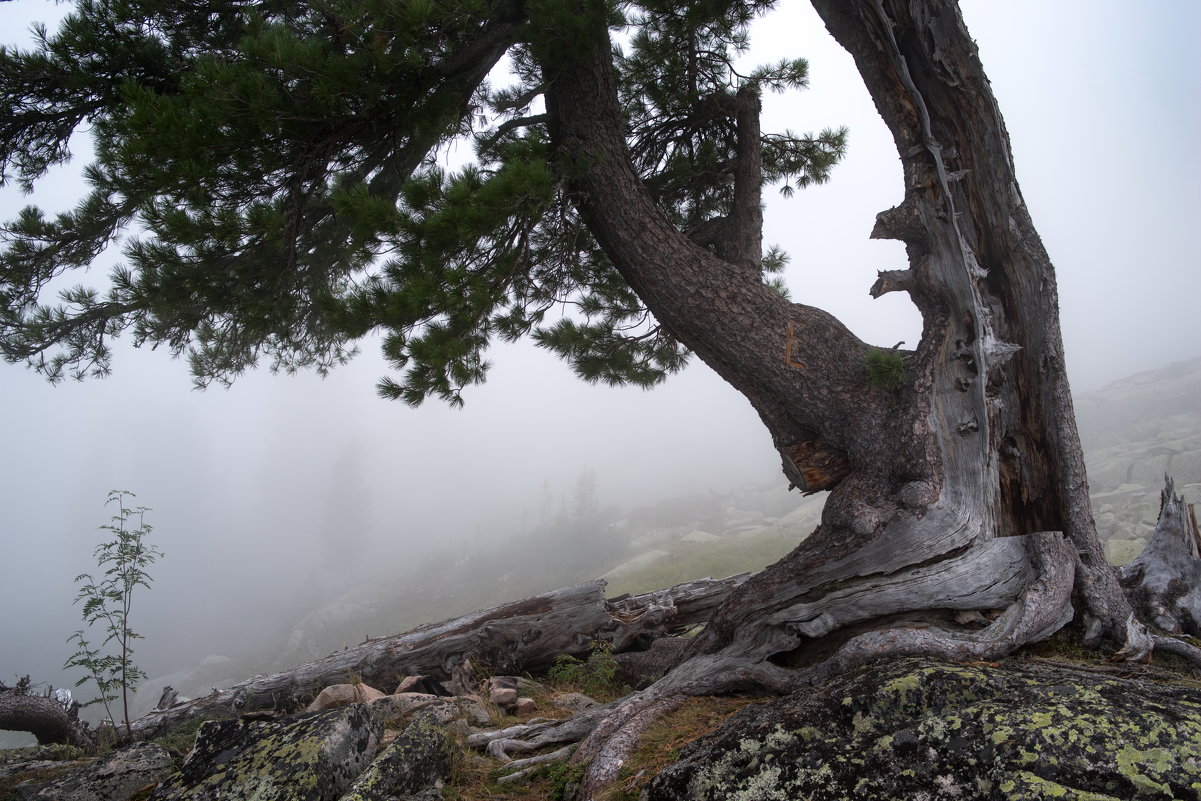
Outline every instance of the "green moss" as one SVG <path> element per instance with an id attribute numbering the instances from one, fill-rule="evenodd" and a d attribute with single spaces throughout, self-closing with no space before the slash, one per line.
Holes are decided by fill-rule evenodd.
<path id="1" fill-rule="evenodd" d="M 215 718 L 204 716 L 198 716 L 190 719 L 161 736 L 154 739 L 154 742 L 166 748 L 181 752 L 186 755 L 194 746 L 197 734 L 202 724 Z"/>

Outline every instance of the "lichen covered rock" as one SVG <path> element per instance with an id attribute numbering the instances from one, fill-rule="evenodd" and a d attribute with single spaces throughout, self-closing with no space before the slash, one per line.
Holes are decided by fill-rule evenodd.
<path id="1" fill-rule="evenodd" d="M 743 710 L 712 735 L 697 742 L 652 783 L 649 801 L 766 801 L 916 798 L 978 800 L 1053 798 L 1098 801 L 1201 798 L 1201 690 L 1178 685 L 1117 678 L 1043 663 L 1013 661 L 1003 666 L 952 664 L 920 659 L 902 659 L 861 669 L 817 688 Z"/>
<path id="2" fill-rule="evenodd" d="M 151 797 L 151 801 L 206 801 L 219 798 L 236 798 L 242 801 L 333 801 L 339 798 L 371 762 L 378 751 L 382 726 L 363 703 L 327 712 L 309 713 L 274 721 L 223 720 L 206 722 L 199 730 L 196 745 L 179 772 L 159 785 Z"/>
<path id="3" fill-rule="evenodd" d="M 450 776 L 453 742 L 444 728 L 430 715 L 420 714 L 378 757 L 356 781 L 347 795 L 340 801 L 386 801 L 397 798 L 410 798 L 419 794 L 438 790 Z"/>
<path id="4" fill-rule="evenodd" d="M 78 767 L 66 775 L 34 788 L 24 787 L 22 797 L 39 801 L 127 801 L 142 788 L 166 777 L 174 770 L 173 760 L 166 749 L 154 743 L 140 742 L 113 752 Z"/>

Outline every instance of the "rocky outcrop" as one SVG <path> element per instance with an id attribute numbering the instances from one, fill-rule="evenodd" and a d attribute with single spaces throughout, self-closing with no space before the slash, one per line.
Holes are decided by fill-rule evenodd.
<path id="1" fill-rule="evenodd" d="M 38 799 L 45 801 L 123 801 L 134 798 L 155 801 L 215 801 L 219 799 L 275 801 L 437 801 L 459 751 L 456 739 L 496 723 L 478 696 L 449 696 L 403 692 L 324 711 L 276 717 L 260 712 L 233 719 L 212 720 L 201 724 L 191 751 L 177 771 L 171 752 L 157 744 L 143 742 L 99 759 L 89 758 L 79 749 L 68 746 L 41 747 L 0 751 L 0 799 Z M 553 699 L 553 691 L 526 678 L 503 677 L 496 685 L 521 689 Z M 515 711 L 522 711 L 519 697 Z"/>
<path id="2" fill-rule="evenodd" d="M 62 777 L 42 784 L 22 787 L 22 798 L 32 801 L 125 801 L 146 787 L 164 779 L 174 771 L 173 759 L 166 749 L 156 744 L 143 742 L 110 753 L 79 768 Z"/>
<path id="3" fill-rule="evenodd" d="M 441 799 L 441 793 L 434 794 L 450 776 L 454 744 L 446 729 L 431 715 L 418 715 L 414 721 L 394 740 L 381 753 L 354 783 L 350 791 L 340 801 L 389 801 L 396 798 L 409 798 L 425 793 Z"/>
<path id="4" fill-rule="evenodd" d="M 194 748 L 179 772 L 160 784 L 151 796 L 151 801 L 205 801 L 220 798 L 252 798 L 258 801 L 335 801 L 345 792 L 377 755 L 383 728 L 363 703 L 335 710 L 301 715 L 280 720 L 258 721 L 243 719 L 211 721 L 201 725 Z"/>
<path id="5" fill-rule="evenodd" d="M 1150 540 L 1156 524 L 1160 492 L 1166 474 L 1171 476 L 1184 497 L 1193 501 L 1201 498 L 1201 358 L 1123 378 L 1095 392 L 1077 394 L 1074 399 L 1087 466 L 1091 501 L 1099 535 L 1105 547 L 1107 560 L 1116 565 L 1125 565 L 1137 557 Z"/>
<path id="6" fill-rule="evenodd" d="M 815 688 L 743 710 L 713 734 L 695 743 L 651 784 L 648 801 L 725 801 L 729 799 L 804 799 L 827 801 L 917 798 L 977 801 L 1059 798 L 1098 801 L 1201 798 L 1201 689 L 1143 679 L 1119 678 L 1104 673 L 1035 661 L 1011 661 L 1002 665 L 945 663 L 919 659 L 904 659 L 861 669 Z"/>

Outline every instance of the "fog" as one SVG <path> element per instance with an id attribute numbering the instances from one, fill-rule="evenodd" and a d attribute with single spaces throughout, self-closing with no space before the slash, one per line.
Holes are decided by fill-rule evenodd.
<path id="1" fill-rule="evenodd" d="M 417 410 L 375 397 L 374 382 L 387 372 L 374 341 L 367 340 L 358 359 L 328 378 L 250 373 L 228 390 L 192 391 L 186 365 L 161 352 L 118 347 L 111 378 L 53 387 L 21 365 L 0 365 L 4 428 L 0 480 L 0 682 L 30 673 L 35 680 L 68 686 L 66 638 L 80 626 L 73 576 L 92 568 L 108 489 L 136 492 L 165 556 L 153 569 L 154 589 L 136 596 L 131 625 L 144 636 L 134 659 L 153 675 L 180 669 L 212 653 L 229 654 L 272 641 L 313 604 L 370 575 L 404 575 L 430 550 L 501 541 L 563 505 L 582 471 L 593 471 L 601 504 L 624 509 L 662 497 L 782 480 L 769 437 L 744 399 L 698 362 L 653 392 L 586 385 L 553 357 L 526 344 L 492 348 L 490 382 L 469 390 L 462 411 L 431 402 Z M 964 12 L 1007 121 L 1022 190 L 1058 273 L 1069 374 L 1077 391 L 1200 353 L 1194 311 L 1201 289 L 1196 226 L 1201 186 L 1201 75 L 1193 54 L 1201 7 L 1189 0 L 1143 5 L 1117 2 L 964 0 Z M 794 299 L 824 307 L 874 344 L 916 343 L 921 326 L 915 311 L 898 292 L 873 302 L 867 293 L 877 270 L 904 266 L 900 245 L 867 240 L 876 213 L 901 201 L 899 159 L 851 63 L 804 4 L 791 1 L 757 28 L 754 61 L 799 54 L 810 59 L 812 89 L 802 95 L 767 96 L 764 129 L 850 126 L 850 152 L 828 185 L 768 201 L 765 238 L 792 253 L 787 280 Z M 62 6 L 24 0 L 0 6 L 5 41 L 17 43 L 30 21 L 62 14 Z M 80 190 L 71 168 L 32 200 L 52 210 L 69 206 Z M 0 190 L 0 219 L 9 220 L 30 199 L 10 186 Z M 103 281 L 100 268 L 83 280 Z"/>

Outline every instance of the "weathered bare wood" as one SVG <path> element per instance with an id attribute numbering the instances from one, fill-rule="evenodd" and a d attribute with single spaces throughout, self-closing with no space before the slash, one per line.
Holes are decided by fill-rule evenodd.
<path id="1" fill-rule="evenodd" d="M 197 715 L 241 713 L 258 709 L 291 707 L 327 686 L 356 675 L 369 684 L 388 687 L 406 675 L 433 675 L 445 680 L 467 657 L 497 674 L 515 674 L 546 667 L 560 654 L 583 655 L 596 639 L 612 642 L 618 651 L 640 639 L 658 637 L 672 629 L 702 621 L 746 578 L 744 574 L 723 579 L 700 579 L 655 592 L 605 601 L 603 579 L 558 590 L 434 624 L 428 624 L 399 635 L 372 640 L 283 672 L 259 676 L 186 703 L 155 710 L 133 723 L 135 737 L 148 737 Z"/>
<path id="2" fill-rule="evenodd" d="M 798 603 L 781 610 L 773 616 L 773 621 L 786 625 L 803 636 L 815 638 L 854 623 L 908 611 L 931 609 L 983 610 L 1004 608 L 1013 603 L 1029 583 L 1032 573 L 1026 553 L 1025 537 L 1012 537 L 988 541 L 953 558 L 883 576 L 873 577 L 871 581 L 850 582 L 845 588 L 832 591 L 812 600 Z"/>
<path id="3" fill-rule="evenodd" d="M 1194 506 L 1175 494 L 1173 480 L 1165 474 L 1165 486 L 1161 493 L 1161 506 L 1155 530 L 1143 551 L 1137 558 L 1119 570 L 1120 580 L 1138 616 L 1168 633 L 1201 636 L 1201 541 Z"/>
<path id="4" fill-rule="evenodd" d="M 136 737 L 147 737 L 196 715 L 293 706 L 328 685 L 345 681 L 354 674 L 370 685 L 388 686 L 406 675 L 448 676 L 451 669 L 469 657 L 499 673 L 514 673 L 550 663 L 559 653 L 584 653 L 590 640 L 610 624 L 603 595 L 604 582 L 599 580 L 573 587 L 565 588 L 438 623 L 428 624 L 396 636 L 372 640 L 283 672 L 259 676 L 167 710 L 155 710 L 132 724 Z"/>
<path id="5" fill-rule="evenodd" d="M 673 694 L 661 697 L 631 699 L 614 714 L 607 717 L 578 748 L 572 758 L 572 763 L 587 765 L 577 797 L 588 799 L 596 797 L 618 778 L 622 767 L 636 748 L 642 736 L 655 723 L 680 707 L 685 700 L 683 696 Z"/>
<path id="6" fill-rule="evenodd" d="M 568 745 L 555 751 L 540 755 L 510 762 L 507 767 L 515 771 L 499 778 L 497 783 L 504 784 L 520 781 L 529 775 L 540 765 L 567 760 L 576 749 L 576 745 Z"/>
<path id="7" fill-rule="evenodd" d="M 550 745 L 579 742 L 603 722 L 622 701 L 615 702 L 586 709 L 565 720 L 544 721 L 539 723 L 521 724 L 494 731 L 474 734 L 467 738 L 466 743 L 469 747 L 486 749 L 491 756 L 503 762 L 511 762 L 510 751 L 528 753 Z"/>
<path id="8" fill-rule="evenodd" d="M 840 647 L 834 656 L 807 670 L 808 677 L 816 680 L 844 672 L 851 667 L 885 656 L 908 655 L 927 655 L 958 661 L 996 659 L 1011 653 L 1021 646 L 1048 637 L 1072 619 L 1073 613 L 1071 599 L 1075 570 L 1073 548 L 1060 532 L 1038 532 L 1025 538 L 1030 562 L 1036 577 L 1011 606 L 987 627 L 978 631 L 947 630 L 936 626 L 901 626 L 873 631 L 854 637 Z"/>
<path id="9" fill-rule="evenodd" d="M 607 604 L 608 613 L 613 619 L 613 630 L 608 638 L 616 652 L 625 650 L 638 638 L 666 636 L 671 630 L 707 621 L 712 613 L 729 595 L 732 590 L 746 581 L 751 573 L 744 573 L 718 580 L 706 578 L 683 583 L 672 587 L 632 596 L 625 595 L 611 599 Z"/>
<path id="10" fill-rule="evenodd" d="M 878 278 L 869 290 L 869 294 L 876 299 L 888 293 L 897 291 L 908 292 L 914 287 L 914 276 L 911 270 L 886 270 L 878 271 Z"/>

